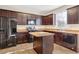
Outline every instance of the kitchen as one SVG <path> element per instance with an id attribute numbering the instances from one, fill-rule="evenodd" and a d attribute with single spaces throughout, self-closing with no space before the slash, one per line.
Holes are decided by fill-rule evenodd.
<path id="1" fill-rule="evenodd" d="M 35 54 L 39 53 L 40 54 L 52 54 L 57 53 L 61 54 L 63 51 L 63 53 L 67 53 L 68 52 L 72 54 L 74 53 L 78 53 L 79 51 L 79 29 L 78 25 L 79 25 L 78 15 L 79 11 L 78 12 L 79 6 L 77 5 L 59 5 L 57 6 L 53 5 L 39 6 L 41 5 L 34 6 L 30 5 L 32 6 L 26 5 L 22 6 L 17 5 L 13 6 L 11 5 L 7 6 L 7 5 L 2 6 L 4 5 L 0 6 L 0 38 L 1 36 L 0 41 L 0 53 L 5 53 L 3 54 L 7 53 L 18 54 L 20 53 L 24 54 L 24 53 L 28 54 L 30 53 Z M 68 50 L 69 51 L 61 50 L 61 47 L 64 47 L 62 49 L 64 48 Z M 59 45 L 60 47 L 59 49 L 58 47 L 59 52 L 56 51 L 58 50 L 56 50 Z M 29 49 L 31 52 L 26 53 Z M 29 48 L 32 46 L 31 51 Z M 17 49 L 16 47 L 19 45 L 19 46 Z M 23 8 L 27 7 L 26 8 L 26 9 Z M 19 48 L 23 47 L 22 48 L 22 49 Z M 38 12 L 40 13 L 35 13 Z M 32 51 L 33 49 L 33 53 Z M 55 53 L 54 51 L 55 49 Z M 27 46 L 29 47 L 26 47 Z"/>

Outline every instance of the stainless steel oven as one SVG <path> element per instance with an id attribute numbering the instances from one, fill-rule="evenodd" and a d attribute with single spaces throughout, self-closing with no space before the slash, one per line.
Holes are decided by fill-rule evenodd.
<path id="1" fill-rule="evenodd" d="M 76 51 L 77 45 L 77 35 L 76 34 L 72 34 L 66 33 L 65 35 L 64 33 L 63 42 L 63 46 L 64 46 L 71 49 Z"/>

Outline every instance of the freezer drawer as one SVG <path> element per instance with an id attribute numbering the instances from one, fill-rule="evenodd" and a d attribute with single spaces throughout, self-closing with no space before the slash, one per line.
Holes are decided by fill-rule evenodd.
<path id="1" fill-rule="evenodd" d="M 16 46 L 16 37 L 15 36 L 11 36 L 7 41 L 7 47 Z"/>

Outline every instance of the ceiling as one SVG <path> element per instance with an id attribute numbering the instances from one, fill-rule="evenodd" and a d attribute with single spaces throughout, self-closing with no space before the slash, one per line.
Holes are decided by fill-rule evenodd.
<path id="1" fill-rule="evenodd" d="M 50 12 L 51 11 L 57 9 L 55 8 L 59 8 L 63 6 L 64 5 L 0 5 L 0 9 L 4 9 L 16 11 L 27 13 L 30 13 L 40 15 L 44 15 Z"/>

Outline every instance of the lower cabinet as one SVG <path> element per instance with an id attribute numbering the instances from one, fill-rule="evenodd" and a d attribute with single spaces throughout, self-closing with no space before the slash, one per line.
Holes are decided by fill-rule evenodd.
<path id="1" fill-rule="evenodd" d="M 19 44 L 28 42 L 27 41 L 28 37 L 28 33 L 26 32 L 19 32 L 17 33 L 17 37 L 16 42 Z"/>
<path id="2" fill-rule="evenodd" d="M 42 53 L 42 38 L 40 37 L 41 38 L 37 37 L 34 37 L 34 40 L 33 47 L 36 52 L 40 54 Z"/>
<path id="3" fill-rule="evenodd" d="M 63 41 L 63 37 L 64 37 L 62 33 L 60 33 L 56 32 L 54 37 L 54 39 L 55 37 L 54 42 L 61 45 Z"/>
<path id="4" fill-rule="evenodd" d="M 76 52 L 77 52 L 77 35 L 76 34 L 66 33 L 59 32 L 49 31 L 45 31 L 48 32 L 56 34 L 54 36 L 54 43 L 55 43 L 62 46 L 72 50 Z"/>
<path id="5" fill-rule="evenodd" d="M 47 35 L 49 36 L 37 37 L 35 35 L 33 45 L 33 49 L 39 54 L 52 54 L 52 52 L 54 48 L 53 35 Z"/>
<path id="6" fill-rule="evenodd" d="M 63 33 L 58 33 L 60 32 L 56 33 L 55 34 L 55 43 L 65 47 L 70 49 L 74 51 L 77 51 L 77 35 L 75 34 Z"/>
<path id="7" fill-rule="evenodd" d="M 0 49 L 6 48 L 14 46 L 18 45 L 16 44 L 26 43 L 29 36 L 28 37 L 28 32 L 20 32 L 15 35 L 11 35 L 10 38 L 7 39 L 3 36 L 5 36 L 4 33 L 0 33 L 0 36 L 5 40 L 1 40 L 1 37 L 0 39 Z"/>

